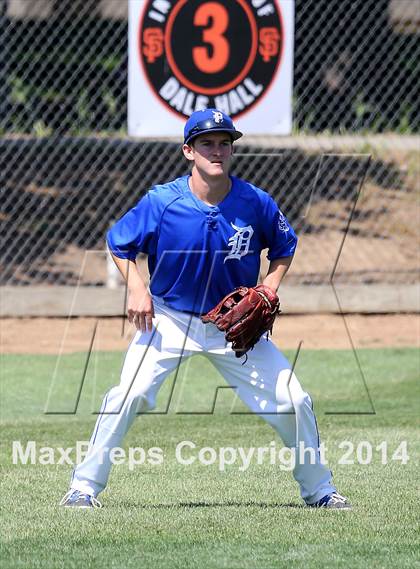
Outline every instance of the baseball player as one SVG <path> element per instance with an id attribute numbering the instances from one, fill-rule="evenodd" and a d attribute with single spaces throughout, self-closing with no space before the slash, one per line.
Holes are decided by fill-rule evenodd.
<path id="1" fill-rule="evenodd" d="M 273 427 L 288 448 L 316 449 L 316 453 L 304 453 L 304 461 L 297 460 L 293 473 L 305 503 L 310 506 L 332 508 L 350 508 L 347 499 L 339 494 L 332 482 L 331 472 L 321 463 L 319 452 L 319 436 L 310 396 L 303 390 L 288 361 L 271 340 L 261 339 L 244 358 L 238 358 L 223 333 L 213 324 L 204 324 L 199 316 L 210 310 L 226 295 L 239 286 L 254 287 L 259 275 L 261 250 L 268 249 L 269 268 L 262 284 L 276 292 L 292 260 L 298 242 L 293 229 L 272 198 L 264 191 L 245 181 L 229 175 L 234 141 L 242 136 L 228 116 L 216 108 L 194 112 L 185 124 L 183 154 L 193 167 L 190 174 L 153 188 L 111 228 L 107 235 L 109 250 L 128 287 L 127 319 L 138 329 L 125 356 L 120 383 L 106 394 L 90 442 L 89 450 L 84 461 L 75 468 L 69 490 L 60 505 L 83 508 L 101 507 L 97 497 L 106 486 L 112 464 L 110 451 L 119 446 L 137 414 L 154 408 L 157 394 L 164 381 L 181 361 L 198 353 L 206 356 L 251 411 L 259 415 Z M 147 254 L 150 274 L 150 291 L 146 287 L 137 269 L 136 258 L 139 253 Z"/>

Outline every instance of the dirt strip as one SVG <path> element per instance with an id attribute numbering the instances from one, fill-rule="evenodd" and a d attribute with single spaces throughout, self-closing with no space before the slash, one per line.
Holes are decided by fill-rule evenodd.
<path id="1" fill-rule="evenodd" d="M 374 315 L 349 315 L 344 318 L 340 315 L 316 314 L 317 315 L 280 316 L 276 322 L 273 338 L 279 347 L 285 349 L 294 349 L 303 341 L 303 348 L 310 349 L 334 348 L 339 349 L 349 349 L 351 345 L 349 334 L 355 347 L 362 348 L 420 346 L 420 314 Z M 63 353 L 88 351 L 97 319 L 93 318 L 76 318 L 68 320 L 59 318 L 31 318 L 13 319 L 5 318 L 0 321 L 0 349 L 2 353 L 58 354 L 62 346 Z M 125 332 L 122 336 L 122 318 L 103 318 L 98 320 L 94 349 L 99 350 L 125 350 L 135 329 L 125 321 Z"/>

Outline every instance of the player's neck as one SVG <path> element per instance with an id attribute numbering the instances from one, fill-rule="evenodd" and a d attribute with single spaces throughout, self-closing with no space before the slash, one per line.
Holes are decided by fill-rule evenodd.
<path id="1" fill-rule="evenodd" d="M 191 192 L 203 202 L 210 205 L 216 205 L 224 199 L 231 189 L 231 180 L 228 175 L 217 177 L 203 177 L 194 168 L 189 179 L 189 185 Z"/>

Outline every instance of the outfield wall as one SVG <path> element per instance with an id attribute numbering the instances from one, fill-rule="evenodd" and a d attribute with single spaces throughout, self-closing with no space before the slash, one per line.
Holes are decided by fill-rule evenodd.
<path id="1" fill-rule="evenodd" d="M 402 285 L 376 285 L 372 286 L 339 284 L 334 286 L 330 285 L 310 286 L 298 285 L 294 286 L 286 285 L 282 286 L 280 292 L 283 314 L 328 313 L 356 313 L 375 314 L 398 313 L 420 313 L 420 284 Z M 113 290 L 99 287 L 63 287 L 0 287 L 0 317 L 44 317 L 95 316 L 99 317 L 120 316 L 124 313 L 125 291 L 124 286 Z"/>

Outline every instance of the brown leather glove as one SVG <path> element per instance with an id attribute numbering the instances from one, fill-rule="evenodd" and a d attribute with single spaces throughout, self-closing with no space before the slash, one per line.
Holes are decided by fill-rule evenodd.
<path id="1" fill-rule="evenodd" d="M 228 342 L 232 342 L 232 347 L 237 357 L 241 357 L 254 346 L 265 332 L 271 332 L 276 316 L 280 311 L 280 302 L 276 293 L 271 289 L 263 285 L 259 285 L 255 287 L 239 287 L 226 296 L 212 309 L 206 314 L 201 316 L 202 322 L 215 324 L 219 330 L 226 332 L 225 337 Z"/>

